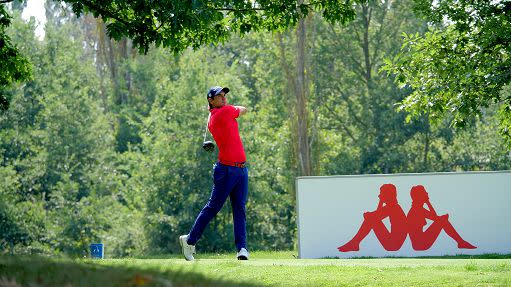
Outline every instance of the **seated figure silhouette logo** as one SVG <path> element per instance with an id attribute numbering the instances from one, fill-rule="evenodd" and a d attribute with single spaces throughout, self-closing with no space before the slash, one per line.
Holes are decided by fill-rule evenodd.
<path id="1" fill-rule="evenodd" d="M 441 231 L 444 230 L 450 237 L 456 241 L 459 249 L 475 249 L 476 247 L 464 240 L 450 223 L 448 214 L 438 215 L 429 200 L 428 194 L 422 185 L 412 186 L 410 194 L 412 201 L 412 205 L 407 215 L 408 227 L 408 231 L 413 249 L 419 251 L 427 250 L 431 247 L 438 237 Z M 434 221 L 426 230 L 423 230 L 427 219 Z M 424 204 L 428 207 L 428 209 L 424 208 Z"/>
<path id="2" fill-rule="evenodd" d="M 348 242 L 337 249 L 342 252 L 358 251 L 360 243 L 372 230 L 386 251 L 396 251 L 400 249 L 409 234 L 413 250 L 419 251 L 428 250 L 434 243 L 442 230 L 443 230 L 458 243 L 458 248 L 469 249 L 475 249 L 476 247 L 461 238 L 461 237 L 449 221 L 449 214 L 438 216 L 429 200 L 428 194 L 423 186 L 419 185 L 412 187 L 410 194 L 412 199 L 412 206 L 407 215 L 405 215 L 397 200 L 397 192 L 396 187 L 392 184 L 385 184 L 380 187 L 379 202 L 378 206 L 375 211 L 364 213 L 364 221 L 355 236 Z M 382 220 L 388 217 L 392 228 L 389 232 Z M 433 222 L 425 231 L 426 219 L 431 219 Z M 423 208 L 426 203 L 427 209 Z"/>
<path id="3" fill-rule="evenodd" d="M 365 212 L 363 216 L 364 220 L 356 235 L 348 242 L 342 246 L 338 247 L 338 250 L 342 252 L 358 251 L 360 242 L 373 230 L 378 240 L 387 251 L 395 251 L 400 249 L 407 236 L 407 229 L 406 216 L 403 210 L 397 200 L 397 192 L 396 187 L 392 184 L 385 184 L 380 187 L 379 202 L 375 211 L 369 212 Z M 389 231 L 384 224 L 382 220 L 388 217 L 391 225 L 391 230 Z"/>

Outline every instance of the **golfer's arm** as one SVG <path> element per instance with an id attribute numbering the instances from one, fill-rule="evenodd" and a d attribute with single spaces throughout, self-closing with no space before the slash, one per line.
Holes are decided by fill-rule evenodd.
<path id="1" fill-rule="evenodd" d="M 247 113 L 247 109 L 245 107 L 241 106 L 235 106 L 238 110 L 239 108 L 240 113 L 239 111 L 239 116 L 241 116 Z"/>

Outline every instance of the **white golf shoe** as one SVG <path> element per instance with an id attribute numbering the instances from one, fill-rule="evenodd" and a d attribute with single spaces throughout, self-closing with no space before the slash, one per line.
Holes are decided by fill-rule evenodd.
<path id="1" fill-rule="evenodd" d="M 237 254 L 237 259 L 240 260 L 248 260 L 249 258 L 249 253 L 245 248 L 241 248 Z"/>
<path id="2" fill-rule="evenodd" d="M 188 235 L 183 235 L 179 237 L 179 241 L 182 248 L 182 252 L 184 256 L 187 261 L 193 261 L 194 259 L 193 254 L 195 254 L 195 247 L 194 245 L 190 245 L 187 243 Z"/>

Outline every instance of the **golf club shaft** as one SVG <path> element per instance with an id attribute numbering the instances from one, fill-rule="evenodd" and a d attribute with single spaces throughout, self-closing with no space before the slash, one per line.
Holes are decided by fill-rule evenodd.
<path id="1" fill-rule="evenodd" d="M 206 140 L 207 133 L 208 129 L 208 124 L 210 119 L 211 113 L 209 113 L 207 118 L 206 123 L 205 129 L 203 142 L 207 141 Z"/>

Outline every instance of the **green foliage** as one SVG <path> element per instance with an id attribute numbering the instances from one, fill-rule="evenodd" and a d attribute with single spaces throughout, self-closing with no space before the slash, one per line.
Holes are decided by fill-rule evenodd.
<path id="1" fill-rule="evenodd" d="M 4 4 L 0 4 L 0 71 L 2 71 L 0 74 L 0 112 L 8 109 L 10 100 L 10 96 L 6 90 L 11 84 L 28 80 L 31 75 L 31 66 L 27 59 L 19 53 L 18 47 L 12 44 L 10 37 L 7 35 L 6 30 L 9 26 L 11 22 L 11 17 L 8 13 Z"/>
<path id="2" fill-rule="evenodd" d="M 357 7 L 357 17 L 346 26 L 328 24 L 317 18 L 313 19 L 310 38 L 315 48 L 311 56 L 311 67 L 312 91 L 310 100 L 313 120 L 311 124 L 317 131 L 311 130 L 317 144 L 316 157 L 318 164 L 318 174 L 343 174 L 408 172 L 429 170 L 418 163 L 410 165 L 408 160 L 415 157 L 414 151 L 398 149 L 416 135 L 427 129 L 423 122 L 405 123 L 406 112 L 395 112 L 395 103 L 406 97 L 410 91 L 399 89 L 386 74 L 379 72 L 385 58 L 394 56 L 399 49 L 400 44 L 399 35 L 404 31 L 418 31 L 424 24 L 412 15 L 410 1 L 397 1 L 391 6 L 385 3 L 373 2 Z"/>
<path id="3" fill-rule="evenodd" d="M 199 0 L 189 1 L 158 1 L 154 2 L 117 0 L 113 1 L 107 1 L 89 0 L 85 1 L 68 0 L 64 2 L 71 4 L 75 13 L 80 15 L 84 12 L 90 12 L 96 17 L 100 16 L 108 23 L 107 28 L 111 37 L 118 40 L 128 36 L 141 51 L 147 52 L 151 44 L 166 47 L 175 52 L 183 51 L 188 47 L 198 48 L 206 44 L 217 44 L 225 41 L 234 33 L 244 35 L 252 31 L 264 30 L 268 31 L 283 30 L 296 24 L 299 19 L 305 17 L 313 11 L 321 12 L 324 18 L 330 22 L 340 22 L 345 23 L 354 17 L 353 3 L 359 2 L 351 0 L 347 1 L 319 1 L 305 2 L 298 5 L 295 0 L 275 1 L 264 0 L 255 2 L 238 0 L 224 1 Z"/>
<path id="4" fill-rule="evenodd" d="M 507 146 L 511 146 L 511 104 L 503 104 L 500 108 L 498 114 L 500 122 L 499 129 L 500 133 L 504 136 L 505 140 L 506 140 Z M 511 98 L 511 85 L 508 84 L 503 88 L 501 92 L 503 98 Z"/>
<path id="5" fill-rule="evenodd" d="M 44 211 L 40 202 L 36 202 L 24 201 L 22 197 L 16 191 L 19 187 L 20 178 L 12 167 L 0 167 L 0 175 L 4 182 L 0 187 L 0 198 L 3 198 L 0 202 L 0 253 L 4 248 L 8 248 L 10 252 L 14 252 L 15 246 L 29 246 L 41 236 L 44 229 Z"/>
<path id="6" fill-rule="evenodd" d="M 133 237 L 133 230 L 114 236 L 108 236 L 113 223 L 126 220 L 125 213 L 117 215 L 116 211 L 125 209 L 129 195 L 124 193 L 123 178 L 117 170 L 110 122 L 100 106 L 98 87 L 99 83 L 92 59 L 84 60 L 83 55 L 82 38 L 67 36 L 78 29 L 75 22 L 58 27 L 49 22 L 46 28 L 46 38 L 43 44 L 34 39 L 33 29 L 17 19 L 13 24 L 13 39 L 32 44 L 25 46 L 35 64 L 34 79 L 21 89 L 13 90 L 13 99 L 11 107 L 1 118 L 2 134 L 0 145 L 2 152 L 3 166 L 12 167 L 15 172 L 16 184 L 2 183 L 0 190 L 12 190 L 17 196 L 7 201 L 17 209 L 10 209 L 8 213 L 18 215 L 10 222 L 16 222 L 33 244 L 19 252 L 61 252 L 74 255 L 88 255 L 88 244 L 101 240 L 110 243 L 111 253 L 133 254 L 128 250 L 138 243 L 138 237 Z M 136 243 L 130 244 L 129 237 Z"/>
<path id="7" fill-rule="evenodd" d="M 0 175 L 6 183 L 5 187 L 12 186 L 11 190 L 6 190 L 3 187 L 0 191 L 0 197 L 3 199 L 0 202 L 0 247 L 4 247 L 4 245 L 8 244 L 12 246 L 19 243 L 29 243 L 29 235 L 20 221 L 18 221 L 20 215 L 14 207 L 6 203 L 8 202 L 12 202 L 14 197 L 13 190 L 16 185 L 16 175 L 13 169 L 5 166 L 0 169 Z"/>
<path id="8" fill-rule="evenodd" d="M 37 188 L 37 172 L 29 168 L 36 162 L 27 160 L 38 148 L 33 145 L 34 141 L 26 132 L 32 130 L 31 126 L 34 122 L 34 116 L 39 107 L 36 99 L 30 99 L 30 97 L 18 97 L 16 92 L 12 89 L 13 85 L 0 88 L 4 93 L 10 95 L 10 109 L 0 114 L 0 149 L 1 159 L 0 172 L 2 180 L 0 187 L 0 230 L 0 251 L 7 247 L 11 252 L 15 251 L 17 246 L 30 246 L 37 240 L 44 230 L 44 214 L 41 202 L 36 202 L 30 195 L 33 190 Z M 33 39 L 33 23 L 29 23 L 18 30 L 19 34 L 24 34 L 24 45 L 18 45 L 24 54 L 26 47 L 30 47 Z M 13 43 L 19 43 L 16 35 L 9 34 L 9 39 L 13 39 Z M 33 86 L 25 85 L 28 94 L 33 92 Z M 17 18 L 11 26 L 18 27 Z M 19 13 L 15 13 L 15 17 L 19 17 Z"/>
<path id="9" fill-rule="evenodd" d="M 443 119 L 452 117 L 452 124 L 456 126 L 465 126 L 473 116 L 480 115 L 483 110 L 493 104 L 509 106 L 511 99 L 500 92 L 504 86 L 510 82 L 511 78 L 509 71 L 511 64 L 511 24 L 510 19 L 511 1 L 462 1 L 444 0 L 440 1 L 416 0 L 415 9 L 436 25 L 423 35 L 417 33 L 404 35 L 404 42 L 401 53 L 387 63 L 386 69 L 395 74 L 397 83 L 403 87 L 412 87 L 413 91 L 399 106 L 415 117 L 427 114 L 433 122 L 438 123 Z M 505 120 L 502 129 L 505 136 Z M 507 108 L 503 108 L 504 114 Z"/>

